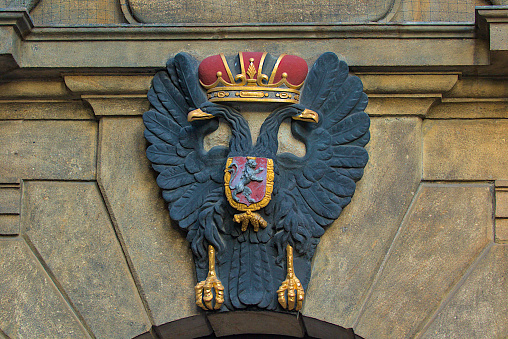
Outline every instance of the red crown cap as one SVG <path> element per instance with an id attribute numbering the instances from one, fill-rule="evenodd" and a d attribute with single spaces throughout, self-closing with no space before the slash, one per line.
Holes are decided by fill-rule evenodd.
<path id="1" fill-rule="evenodd" d="M 267 53 L 259 52 L 240 52 L 237 57 L 227 58 L 222 54 L 211 56 L 203 60 L 199 67 L 199 78 L 201 83 L 207 90 L 208 99 L 213 102 L 218 101 L 245 101 L 298 103 L 300 91 L 308 71 L 307 63 L 302 58 L 292 55 L 283 54 L 276 58 Z"/>

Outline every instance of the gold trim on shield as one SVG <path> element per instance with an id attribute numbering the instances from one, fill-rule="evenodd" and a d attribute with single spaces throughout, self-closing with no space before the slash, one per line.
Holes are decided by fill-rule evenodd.
<path id="1" fill-rule="evenodd" d="M 265 193 L 264 197 L 258 202 L 248 206 L 243 203 L 237 202 L 233 200 L 232 193 L 229 185 L 231 178 L 231 174 L 228 170 L 233 161 L 233 158 L 228 158 L 226 165 L 224 178 L 225 186 L 225 191 L 227 199 L 231 206 L 240 211 L 244 212 L 246 213 L 236 214 L 233 219 L 236 223 L 241 223 L 242 227 L 242 231 L 246 231 L 249 223 L 253 225 L 255 233 L 259 230 L 259 227 L 265 228 L 267 226 L 267 222 L 258 214 L 253 212 L 266 206 L 270 202 L 274 183 L 274 169 L 273 160 L 267 158 L 267 167 Z M 247 159 L 257 159 L 254 157 L 247 157 Z"/>

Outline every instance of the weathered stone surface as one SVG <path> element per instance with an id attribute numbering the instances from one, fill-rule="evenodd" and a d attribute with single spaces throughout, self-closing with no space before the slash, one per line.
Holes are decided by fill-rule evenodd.
<path id="1" fill-rule="evenodd" d="M 498 100 L 494 99 L 485 100 L 477 99 L 467 100 L 460 98 L 452 98 L 450 99 L 443 99 L 442 102 L 432 107 L 429 111 L 427 115 L 428 118 L 437 119 L 450 119 L 454 118 L 469 119 L 502 118 L 508 118 L 508 101 L 503 99 Z"/>
<path id="2" fill-rule="evenodd" d="M 261 311 L 234 311 L 236 312 L 212 313 L 208 314 L 208 319 L 217 337 L 232 335 L 253 333 L 258 334 L 265 334 L 282 335 L 296 337 L 304 337 L 304 329 L 300 319 L 296 315 L 292 314 L 281 313 Z"/>
<path id="3" fill-rule="evenodd" d="M 471 78 L 465 77 L 459 80 L 456 84 L 446 95 L 446 97 L 463 98 L 504 98 L 508 97 L 508 83 L 505 78 L 497 77 L 488 78 L 480 77 Z"/>
<path id="4" fill-rule="evenodd" d="M 508 127 L 508 121 L 504 120 L 425 120 L 423 131 L 423 177 L 427 180 L 481 180 L 508 179 L 508 157 L 504 156 L 508 153 L 508 138 L 506 134 Z"/>
<path id="5" fill-rule="evenodd" d="M 157 326 L 174 320 L 199 314 L 198 310 L 194 302 L 194 291 L 195 279 L 192 255 L 184 235 L 169 219 L 169 214 L 155 180 L 155 172 L 150 170 L 150 164 L 145 155 L 146 142 L 143 135 L 144 126 L 141 118 L 101 118 L 100 134 L 100 147 L 98 179 L 113 217 L 124 241 L 127 254 L 131 258 L 135 272 L 139 278 L 143 292 Z"/>
<path id="6" fill-rule="evenodd" d="M 73 119 L 88 120 L 94 118 L 92 110 L 80 100 L 64 101 L 60 101 L 56 100 L 52 101 L 46 100 L 25 102 L 9 101 L 0 101 L 0 119 L 4 120 L 29 119 Z"/>
<path id="7" fill-rule="evenodd" d="M 496 209 L 495 216 L 498 217 L 504 218 L 508 218 L 508 189 L 496 189 L 495 195 L 496 201 Z"/>
<path id="8" fill-rule="evenodd" d="M 458 74 L 358 74 L 364 86 L 364 90 L 367 94 L 376 93 L 397 93 L 420 94 L 434 94 L 449 91 L 454 86 L 458 79 Z"/>
<path id="9" fill-rule="evenodd" d="M 371 116 L 386 115 L 410 115 L 425 116 L 431 105 L 436 101 L 436 97 L 378 97 L 370 95 L 369 98 L 369 103 L 365 111 Z"/>
<path id="10" fill-rule="evenodd" d="M 2 187 L 0 184 L 0 214 L 19 214 L 20 210 L 20 202 L 21 198 L 20 195 L 21 193 L 18 187 Z"/>
<path id="11" fill-rule="evenodd" d="M 0 235 L 15 235 L 19 234 L 20 229 L 19 224 L 19 215 L 0 215 Z"/>
<path id="12" fill-rule="evenodd" d="M 65 83 L 70 90 L 77 93 L 88 94 L 118 94 L 122 93 L 135 94 L 146 94 L 150 87 L 153 75 L 131 75 L 127 76 L 115 75 L 66 75 L 64 78 Z"/>
<path id="13" fill-rule="evenodd" d="M 394 0 L 365 0 L 361 2 L 340 0 L 331 3 L 323 0 L 318 0 L 311 3 L 300 0 L 292 0 L 281 6 L 279 2 L 272 0 L 264 0 L 260 1 L 248 0 L 232 3 L 224 0 L 210 1 L 203 1 L 189 0 L 183 5 L 178 1 L 158 0 L 129 0 L 128 2 L 135 18 L 141 22 L 146 23 L 235 23 L 243 22 L 250 23 L 324 22 L 329 22 L 376 21 L 384 17 L 393 6 Z"/>
<path id="14" fill-rule="evenodd" d="M 508 243 L 508 219 L 496 219 L 495 224 L 495 238 L 496 242 L 501 243 Z"/>
<path id="15" fill-rule="evenodd" d="M 46 273 L 23 241 L 19 239 L 0 240 L 0 329 L 11 338 L 90 338 L 88 334 L 81 325 Z"/>
<path id="16" fill-rule="evenodd" d="M 124 22 L 118 2 L 113 0 L 93 1 L 77 2 L 69 1 L 65 2 L 57 1 L 47 1 L 42 1 L 32 10 L 30 14 L 37 25 L 75 25 L 98 24 L 111 24 Z"/>
<path id="17" fill-rule="evenodd" d="M 92 106 L 95 116 L 106 116 L 115 115 L 119 116 L 126 115 L 141 115 L 149 109 L 149 103 L 146 97 L 146 93 L 142 95 L 134 95 L 128 96 L 124 95 L 114 96 L 101 95 L 93 96 L 81 96 Z M 114 110 L 110 109 L 114 106 Z"/>
<path id="18" fill-rule="evenodd" d="M 417 118 L 371 118 L 371 140 L 367 147 L 370 158 L 363 177 L 358 183 L 355 195 L 340 217 L 323 235 L 314 258 L 312 277 L 309 285 L 303 310 L 303 315 L 315 318 L 348 328 L 352 328 L 374 278 L 417 189 L 421 176 L 421 120 Z"/>
<path id="19" fill-rule="evenodd" d="M 392 246 L 386 262 L 374 285 L 355 330 L 358 335 L 367 338 L 412 338 L 420 330 L 451 289 L 459 280 L 488 242 L 487 236 L 488 228 L 492 226 L 492 197 L 490 184 L 422 184 L 414 203 L 408 213 Z"/>
<path id="20" fill-rule="evenodd" d="M 97 185 L 91 182 L 26 182 L 24 186 L 22 222 L 28 236 L 55 277 L 97 338 L 130 338 L 150 329 L 150 324 L 112 226 Z"/>
<path id="21" fill-rule="evenodd" d="M 24 99 L 31 98 L 45 98 L 50 97 L 55 98 L 68 96 L 70 93 L 62 81 L 51 81 L 29 80 L 19 80 L 21 81 L 0 82 L 0 98 L 4 99 L 11 98 L 20 98 Z"/>
<path id="22" fill-rule="evenodd" d="M 0 182 L 7 182 L 14 176 L 25 179 L 64 179 L 91 180 L 95 179 L 96 144 L 97 134 L 97 123 L 90 121 L 0 121 L 0 144 L 3 148 L 0 152 Z"/>
<path id="23" fill-rule="evenodd" d="M 416 34 L 413 30 L 398 26 L 392 28 L 385 26 L 381 29 L 367 32 L 361 31 L 353 39 L 350 25 L 343 30 L 338 26 L 298 27 L 290 25 L 286 27 L 245 27 L 183 27 L 173 26 L 161 28 L 146 28 L 136 31 L 133 26 L 100 32 L 90 40 L 90 35 L 72 31 L 57 31 L 57 40 L 49 33 L 40 32 L 37 38 L 31 33 L 32 40 L 26 41 L 20 48 L 20 54 L 23 67 L 87 67 L 94 68 L 117 67 L 164 67 L 169 56 L 182 52 L 188 52 L 199 60 L 218 53 L 216 39 L 220 36 L 221 51 L 228 56 L 246 50 L 259 51 L 268 50 L 274 55 L 285 53 L 301 56 L 311 65 L 322 52 L 333 51 L 350 66 L 438 66 L 485 65 L 489 64 L 488 43 L 468 38 L 442 38 L 443 32 Z M 58 39 L 70 39 L 64 43 Z M 309 48 L 309 38 L 312 42 L 312 48 Z M 366 36 L 372 39 L 361 38 Z"/>
<path id="24" fill-rule="evenodd" d="M 483 338 L 487 339 L 494 338 L 508 338 L 508 279 L 507 275 L 508 269 L 508 245 L 493 245 L 480 260 L 457 291 L 440 311 L 421 337 L 423 339 L 442 339 Z"/>

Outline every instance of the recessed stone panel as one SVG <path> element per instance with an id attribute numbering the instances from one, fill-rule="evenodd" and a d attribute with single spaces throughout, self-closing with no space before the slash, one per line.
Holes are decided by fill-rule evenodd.
<path id="1" fill-rule="evenodd" d="M 9 338 L 86 338 L 90 337 L 73 313 L 48 276 L 23 241 L 19 239 L 0 240 L 0 328 Z"/>
<path id="2" fill-rule="evenodd" d="M 34 179 L 91 180 L 95 178 L 96 143 L 97 135 L 97 123 L 90 121 L 29 121 L 17 121 L 0 121 L 0 144 L 2 148 L 0 152 L 0 182 L 11 182 L 13 177 L 27 179 Z"/>
<path id="3" fill-rule="evenodd" d="M 194 286 L 196 282 L 191 251 L 183 233 L 171 223 L 167 209 L 156 182 L 156 173 L 152 170 L 145 153 L 147 144 L 143 135 L 144 126 L 141 118 L 102 118 L 100 132 L 99 181 L 125 244 L 127 252 L 131 259 L 156 325 L 161 325 L 174 320 L 199 314 L 198 309 L 194 302 Z"/>
<path id="4" fill-rule="evenodd" d="M 421 120 L 417 118 L 371 118 L 371 140 L 367 147 L 370 158 L 363 177 L 358 183 L 356 191 L 351 203 L 345 209 L 337 221 L 325 232 L 317 249 L 313 264 L 311 281 L 309 285 L 303 310 L 304 315 L 348 328 L 353 326 L 377 271 L 415 194 L 421 178 Z"/>
<path id="5" fill-rule="evenodd" d="M 508 245 L 493 245 L 479 261 L 465 281 L 437 315 L 420 338 L 425 339 L 476 338 L 508 338 L 508 280 L 507 276 L 508 268 Z"/>
<path id="6" fill-rule="evenodd" d="M 412 338 L 423 327 L 449 292 L 455 286 L 489 241 L 487 234 L 493 223 L 491 186 L 487 184 L 423 184 L 414 203 L 409 211 L 393 244 L 386 262 L 379 275 L 354 332 L 365 338 Z"/>
<path id="7" fill-rule="evenodd" d="M 423 131 L 423 175 L 425 180 L 483 180 L 508 179 L 508 136 L 506 132 L 508 128 L 508 120 L 482 119 L 484 120 L 425 120 Z"/>
<path id="8" fill-rule="evenodd" d="M 97 338 L 130 338 L 150 330 L 150 323 L 144 310 L 143 305 L 117 239 L 96 183 L 90 182 L 25 182 L 24 190 L 22 222 L 25 232 L 92 331 Z"/>

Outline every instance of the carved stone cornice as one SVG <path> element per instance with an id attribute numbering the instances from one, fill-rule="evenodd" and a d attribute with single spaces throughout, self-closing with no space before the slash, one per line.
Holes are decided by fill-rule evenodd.
<path id="1" fill-rule="evenodd" d="M 503 6 L 482 6 L 476 7 L 476 23 L 479 29 L 480 36 L 489 40 L 490 46 L 490 51 L 508 51 L 508 5 Z"/>
<path id="2" fill-rule="evenodd" d="M 19 49 L 20 41 L 29 34 L 34 26 L 28 13 L 25 8 L 2 8 L 0 11 L 0 74 L 7 72 L 15 68 L 19 67 Z"/>

